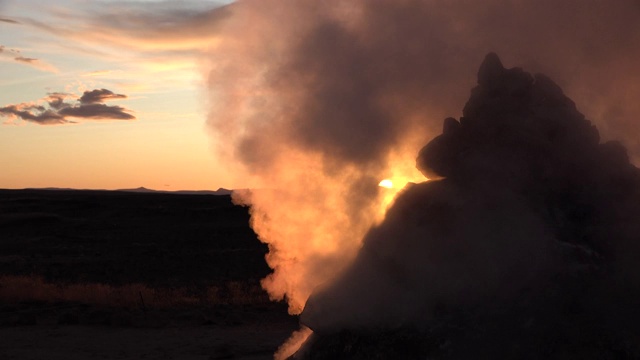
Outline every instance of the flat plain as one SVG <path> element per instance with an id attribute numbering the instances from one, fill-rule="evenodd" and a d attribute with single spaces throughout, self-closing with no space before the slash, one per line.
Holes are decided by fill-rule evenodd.
<path id="1" fill-rule="evenodd" d="M 270 271 L 264 260 L 267 249 L 248 226 L 248 208 L 233 205 L 228 195 L 213 195 L 63 190 L 0 190 L 0 353 L 3 359 L 217 359 L 229 358 L 268 359 L 282 342 L 297 328 L 297 318 L 287 315 L 285 304 L 271 302 L 258 283 Z"/>

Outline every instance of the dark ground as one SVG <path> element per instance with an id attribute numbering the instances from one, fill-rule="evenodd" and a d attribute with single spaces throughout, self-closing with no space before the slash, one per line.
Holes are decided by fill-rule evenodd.
<path id="1" fill-rule="evenodd" d="M 270 271 L 263 258 L 267 250 L 249 227 L 247 209 L 232 205 L 229 196 L 54 190 L 0 190 L 0 359 L 131 359 L 135 358 L 164 359 L 271 358 L 274 351 L 297 326 L 297 319 L 286 314 L 286 305 L 270 302 L 258 283 Z"/>

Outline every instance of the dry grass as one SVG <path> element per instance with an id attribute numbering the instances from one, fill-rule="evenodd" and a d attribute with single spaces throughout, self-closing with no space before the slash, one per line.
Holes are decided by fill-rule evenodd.
<path id="1" fill-rule="evenodd" d="M 0 277 L 0 301 L 9 302 L 19 302 L 32 301 L 52 303 L 69 302 L 112 307 L 162 309 L 193 305 L 204 306 L 210 306 L 223 304 L 240 305 L 254 305 L 265 304 L 270 300 L 259 286 L 240 282 L 228 282 L 222 286 L 210 286 L 204 289 L 186 288 L 151 288 L 144 284 L 135 283 L 118 286 L 97 283 L 65 284 L 46 283 L 40 276 L 17 276 L 5 275 Z"/>

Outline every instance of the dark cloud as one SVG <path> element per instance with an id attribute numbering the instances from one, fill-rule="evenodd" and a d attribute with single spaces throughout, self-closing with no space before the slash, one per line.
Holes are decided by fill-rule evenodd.
<path id="1" fill-rule="evenodd" d="M 53 93 L 49 93 L 47 97 L 45 99 L 51 108 L 56 109 L 54 110 L 59 110 L 65 107 L 72 106 L 68 103 L 65 103 L 64 100 L 69 97 L 71 96 L 71 94 L 55 92 Z"/>
<path id="2" fill-rule="evenodd" d="M 85 91 L 82 97 L 76 102 L 64 102 L 69 98 L 74 98 L 71 94 L 57 92 L 48 94 L 43 100 L 47 103 L 48 107 L 26 103 L 14 105 L 10 105 L 0 108 L 0 116 L 10 117 L 16 117 L 29 122 L 37 123 L 43 125 L 51 125 L 71 123 L 76 123 L 71 119 L 114 120 L 131 120 L 136 119 L 134 115 L 130 114 L 131 111 L 121 106 L 111 106 L 101 103 L 107 100 L 114 99 L 125 99 L 126 95 L 116 94 L 106 89 L 98 89 L 90 91 Z"/>
<path id="3" fill-rule="evenodd" d="M 108 119 L 131 120 L 136 118 L 125 111 L 129 110 L 119 106 L 110 106 L 98 103 L 93 103 L 91 104 L 81 104 L 80 106 L 72 107 L 66 107 L 58 111 L 58 114 L 67 117 L 87 118 L 94 119 Z"/>
<path id="4" fill-rule="evenodd" d="M 97 89 L 90 91 L 85 91 L 79 100 L 82 105 L 90 104 L 101 103 L 108 100 L 117 99 L 124 99 L 128 96 L 120 94 L 115 94 L 111 91 L 107 89 Z"/>
<path id="5" fill-rule="evenodd" d="M 14 24 L 19 24 L 21 23 L 15 20 L 4 18 L 0 18 L 0 22 L 2 22 Z"/>
<path id="6" fill-rule="evenodd" d="M 15 116 L 20 118 L 23 120 L 44 125 L 53 125 L 69 123 L 70 122 L 63 117 L 52 110 L 47 110 L 41 107 L 37 107 L 37 108 L 25 106 L 22 103 L 17 105 L 10 105 L 0 108 L 0 116 L 10 117 Z"/>

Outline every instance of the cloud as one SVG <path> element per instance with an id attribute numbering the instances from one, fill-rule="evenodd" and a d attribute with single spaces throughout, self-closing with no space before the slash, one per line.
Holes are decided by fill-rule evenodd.
<path id="1" fill-rule="evenodd" d="M 76 107 L 67 107 L 60 110 L 59 114 L 66 117 L 86 118 L 97 119 L 108 119 L 131 120 L 136 118 L 132 115 L 127 113 L 125 108 L 118 106 L 110 106 L 103 104 L 91 103 L 93 104 L 82 104 Z"/>
<path id="2" fill-rule="evenodd" d="M 127 97 L 127 96 L 120 94 L 115 94 L 111 91 L 107 89 L 97 89 L 90 91 L 85 91 L 79 100 L 83 104 L 90 104 L 99 103 L 103 102 L 107 100 L 118 99 L 123 99 Z"/>
<path id="3" fill-rule="evenodd" d="M 83 75 L 83 76 L 90 77 L 96 77 L 105 76 L 110 74 L 113 72 L 110 70 L 94 70 L 96 71 L 91 71 L 84 74 Z"/>
<path id="4" fill-rule="evenodd" d="M 29 31 L 40 32 L 41 37 L 33 37 L 33 48 L 46 48 L 51 52 L 70 54 L 104 64 L 98 69 L 76 69 L 71 62 L 60 60 L 59 65 L 64 73 L 82 71 L 82 76 L 105 76 L 111 70 L 108 81 L 121 87 L 125 83 L 145 84 L 129 90 L 137 93 L 174 92 L 182 88 L 193 89 L 196 82 L 200 80 L 199 63 L 201 54 L 218 41 L 220 29 L 230 15 L 228 8 L 222 5 L 230 2 L 188 0 L 178 2 L 162 1 L 150 3 L 129 1 L 87 2 L 78 7 L 69 8 L 51 7 L 47 17 L 29 16 L 17 18 Z M 45 67 L 41 62 L 20 62 L 25 65 Z M 104 70 L 92 73 L 85 70 Z"/>
<path id="5" fill-rule="evenodd" d="M 32 64 L 38 61 L 38 59 L 34 58 L 29 58 L 21 56 L 14 58 L 16 61 L 20 62 L 29 63 L 27 64 Z"/>
<path id="6" fill-rule="evenodd" d="M 54 66 L 50 64 L 39 59 L 23 56 L 21 50 L 7 48 L 0 44 L 0 58 L 3 58 L 7 61 L 14 61 L 18 63 L 28 65 L 43 71 L 57 73 L 58 69 Z"/>
<path id="7" fill-rule="evenodd" d="M 43 99 L 48 103 L 50 107 L 56 110 L 59 110 L 65 107 L 69 107 L 69 104 L 64 102 L 66 98 L 71 96 L 71 94 L 56 92 L 52 93 L 49 93 L 47 97 Z"/>
<path id="8" fill-rule="evenodd" d="M 55 125 L 68 123 L 72 122 L 60 115 L 55 111 L 50 109 L 46 109 L 40 106 L 34 106 L 23 103 L 21 104 L 13 105 L 9 105 L 0 108 L 0 116 L 9 117 L 17 117 L 25 121 L 31 122 L 43 125 Z"/>
<path id="9" fill-rule="evenodd" d="M 13 24 L 19 24 L 21 23 L 15 20 L 4 18 L 0 18 L 0 22 L 3 22 Z"/>
<path id="10" fill-rule="evenodd" d="M 64 22 L 64 26 L 53 23 L 47 23 L 33 19 L 23 19 L 24 23 L 59 36 L 92 45 L 96 44 L 133 49 L 137 51 L 173 53 L 178 56 L 183 56 L 179 51 L 186 51 L 191 55 L 202 51 L 210 46 L 216 39 L 221 22 L 230 15 L 228 9 L 217 2 L 198 2 L 186 1 L 177 6 L 169 2 L 154 3 L 154 12 L 148 11 L 148 4 L 128 2 L 120 2 L 105 4 L 93 4 L 87 12 L 78 11 L 73 13 L 56 14 Z"/>
<path id="11" fill-rule="evenodd" d="M 103 103 L 104 101 L 114 99 L 124 99 L 128 97 L 121 94 L 116 94 L 109 90 L 105 89 L 97 89 L 90 91 L 85 91 L 75 103 L 69 102 L 65 102 L 66 99 L 78 97 L 71 94 L 56 92 L 50 93 L 44 98 L 40 100 L 40 103 L 46 103 L 47 107 L 36 103 L 24 103 L 12 105 L 8 105 L 0 108 L 0 115 L 11 119 L 18 118 L 28 122 L 36 123 L 42 125 L 56 125 L 60 124 L 77 123 L 72 119 L 113 120 L 134 120 L 135 116 L 129 113 L 132 111 L 120 106 L 110 106 Z"/>

